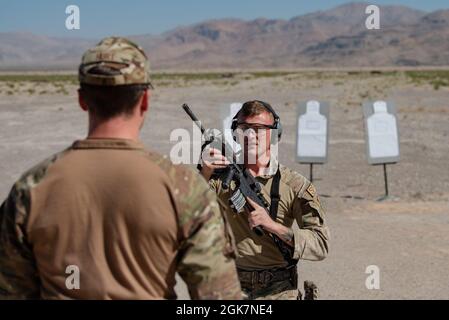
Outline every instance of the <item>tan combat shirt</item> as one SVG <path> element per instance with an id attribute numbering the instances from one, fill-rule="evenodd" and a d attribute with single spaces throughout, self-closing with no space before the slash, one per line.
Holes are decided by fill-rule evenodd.
<path id="1" fill-rule="evenodd" d="M 90 139 L 75 142 L 73 146 L 38 165 L 23 175 L 0 208 L 0 298 L 22 299 L 27 298 L 66 299 L 174 299 L 175 273 L 179 273 L 188 286 L 192 299 L 237 299 L 241 294 L 234 263 L 232 242 L 214 195 L 202 178 L 189 168 L 172 164 L 159 155 L 146 151 L 142 144 L 130 140 L 114 139 Z M 73 271 L 69 266 L 79 267 L 79 289 L 67 286 L 66 282 Z"/>
<path id="2" fill-rule="evenodd" d="M 279 191 L 280 198 L 277 217 L 277 222 L 287 227 L 292 227 L 295 220 L 300 228 L 292 228 L 294 235 L 294 242 L 293 259 L 300 259 L 316 261 L 324 259 L 328 252 L 329 232 L 325 220 L 325 212 L 321 204 L 315 187 L 303 176 L 283 166 L 280 166 L 281 177 Z M 287 263 L 271 237 L 266 233 L 261 237 L 257 236 L 248 226 L 248 212 L 235 213 L 229 205 L 229 200 L 235 189 L 235 183 L 231 183 L 230 190 L 224 190 L 220 179 L 214 177 L 208 182 L 220 199 L 234 235 L 238 251 L 236 263 L 239 268 L 250 270 L 258 270 L 285 267 Z M 272 169 L 269 175 L 255 178 L 262 184 L 262 192 L 267 202 L 271 204 L 270 193 L 275 173 Z"/>

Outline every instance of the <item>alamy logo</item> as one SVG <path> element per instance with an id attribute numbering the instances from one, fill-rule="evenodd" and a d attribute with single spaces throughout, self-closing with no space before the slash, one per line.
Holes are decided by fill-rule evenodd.
<path id="1" fill-rule="evenodd" d="M 232 159 L 237 164 L 255 164 L 258 158 L 269 150 L 270 156 L 273 160 L 278 158 L 278 133 L 277 129 L 271 129 L 268 131 L 261 129 L 251 129 L 243 130 L 238 128 L 234 131 L 230 129 L 225 129 L 223 134 L 219 129 L 208 129 L 203 135 L 198 126 L 193 123 L 192 134 L 186 129 L 178 128 L 172 131 L 170 135 L 170 143 L 174 144 L 171 149 L 169 155 L 171 162 L 175 164 L 199 164 L 205 161 L 210 162 L 214 160 L 210 153 L 211 149 L 222 150 L 222 144 L 227 134 L 235 137 L 235 141 L 226 141 L 230 148 L 222 154 L 228 159 Z M 256 140 L 256 149 L 236 151 L 236 145 L 245 145 L 245 141 L 253 147 Z M 213 141 L 206 147 L 202 148 L 204 141 Z"/>
<path id="2" fill-rule="evenodd" d="M 79 30 L 80 28 L 80 10 L 78 6 L 74 5 L 70 5 L 66 7 L 66 11 L 64 12 L 69 15 L 66 19 L 65 25 L 68 30 Z"/>
<path id="3" fill-rule="evenodd" d="M 380 270 L 378 266 L 374 265 L 371 265 L 366 268 L 365 273 L 369 275 L 365 281 L 365 285 L 368 290 L 379 290 L 380 288 Z"/>
<path id="4" fill-rule="evenodd" d="M 65 284 L 67 289 L 72 290 L 79 290 L 80 288 L 80 271 L 78 266 L 74 265 L 70 265 L 66 267 L 65 273 L 69 275 L 66 279 Z"/>
<path id="5" fill-rule="evenodd" d="M 365 13 L 370 16 L 368 16 L 365 23 L 367 29 L 370 30 L 379 30 L 380 28 L 380 10 L 378 6 L 374 5 L 370 5 L 366 8 Z"/>

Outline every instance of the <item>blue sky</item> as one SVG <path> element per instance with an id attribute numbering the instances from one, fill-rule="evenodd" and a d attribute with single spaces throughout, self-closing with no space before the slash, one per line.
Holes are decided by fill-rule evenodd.
<path id="1" fill-rule="evenodd" d="M 64 36 L 88 38 L 96 38 L 112 34 L 121 35 L 152 34 L 158 34 L 181 25 L 187 25 L 211 19 L 222 18 L 238 18 L 249 20 L 260 17 L 288 19 L 295 16 L 319 10 L 325 10 L 347 2 L 347 0 L 278 0 L 229 0 L 225 1 L 215 0 L 85 0 L 27 0 L 2 0 L 0 10 L 0 32 L 22 31 L 55 36 Z M 378 4 L 386 4 L 403 5 L 427 11 L 449 8 L 449 0 L 378 0 L 369 3 Z M 65 8 L 73 3 L 79 6 L 81 15 L 81 29 L 69 31 L 65 28 L 66 13 Z"/>

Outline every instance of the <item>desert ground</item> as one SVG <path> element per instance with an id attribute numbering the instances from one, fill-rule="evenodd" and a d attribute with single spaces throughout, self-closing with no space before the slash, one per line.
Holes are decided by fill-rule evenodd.
<path id="1" fill-rule="evenodd" d="M 199 74 L 157 74 L 154 78 L 155 89 L 151 99 L 151 110 L 141 136 L 142 140 L 149 148 L 168 155 L 175 142 L 170 142 L 170 132 L 176 128 L 192 129 L 191 122 L 180 107 L 186 101 L 207 126 L 219 128 L 221 110 L 233 102 L 261 99 L 271 103 L 280 116 L 284 127 L 284 135 L 280 145 L 280 161 L 308 177 L 310 167 L 295 163 L 295 143 L 296 107 L 299 102 L 314 99 L 330 102 L 330 129 L 329 162 L 314 168 L 315 184 L 322 198 L 332 236 L 329 257 L 321 262 L 301 261 L 299 266 L 300 280 L 313 280 L 319 287 L 322 299 L 449 299 L 449 168 L 447 161 L 449 154 L 449 71 L 370 71 L 222 72 Z M 72 75 L 34 75 L 0 74 L 0 199 L 5 199 L 12 185 L 22 172 L 41 160 L 86 136 L 87 116 L 78 106 L 76 77 Z M 383 167 L 369 165 L 366 159 L 362 105 L 366 100 L 386 99 L 395 103 L 397 108 L 400 135 L 401 161 L 388 167 L 390 193 L 395 197 L 383 202 L 375 201 L 384 194 Z M 368 290 L 365 285 L 366 267 L 376 265 L 380 270 L 380 290 Z M 179 298 L 188 299 L 188 292 L 180 280 L 177 289 Z"/>

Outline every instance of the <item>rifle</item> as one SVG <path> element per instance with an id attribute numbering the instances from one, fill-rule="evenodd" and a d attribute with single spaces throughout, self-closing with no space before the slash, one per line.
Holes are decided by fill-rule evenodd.
<path id="1" fill-rule="evenodd" d="M 242 165 L 235 163 L 235 157 L 228 156 L 234 154 L 232 147 L 227 143 L 225 139 L 221 139 L 222 150 L 230 163 L 222 176 L 223 188 L 228 190 L 233 180 L 236 184 L 236 189 L 230 200 L 230 205 L 236 212 L 240 212 L 244 208 L 250 211 L 255 210 L 246 200 L 248 197 L 269 212 L 269 205 L 263 196 L 261 187 L 252 174 Z M 193 113 L 186 103 L 182 107 L 192 120 L 199 128 L 202 134 L 206 135 L 206 130 L 198 119 Z M 264 229 L 259 226 L 252 229 L 258 236 L 262 236 L 264 233 Z M 216 137 L 212 136 L 207 139 L 207 143 L 211 143 Z"/>

